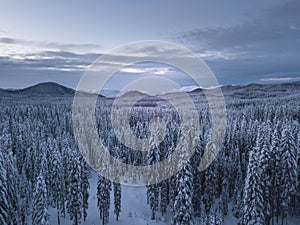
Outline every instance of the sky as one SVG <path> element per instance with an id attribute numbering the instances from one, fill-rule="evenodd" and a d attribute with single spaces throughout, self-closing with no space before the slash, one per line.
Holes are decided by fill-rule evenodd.
<path id="1" fill-rule="evenodd" d="M 75 88 L 87 68 L 100 56 L 108 53 L 118 46 L 137 41 L 148 40 L 157 40 L 173 42 L 189 49 L 207 64 L 220 84 L 276 83 L 300 80 L 300 0 L 254 0 L 250 1 L 240 0 L 190 0 L 186 1 L 172 0 L 149 1 L 143 0 L 104 1 L 100 0 L 78 0 L 70 1 L 46 0 L 10 1 L 0 0 L 0 88 L 20 88 L 41 82 L 51 81 Z M 128 81 L 141 77 L 146 77 L 155 74 L 163 77 L 167 74 L 175 82 L 183 86 L 195 85 L 190 78 L 183 73 L 167 65 L 155 65 L 151 63 L 133 65 L 123 69 L 115 76 L 107 87 L 119 89 Z"/>

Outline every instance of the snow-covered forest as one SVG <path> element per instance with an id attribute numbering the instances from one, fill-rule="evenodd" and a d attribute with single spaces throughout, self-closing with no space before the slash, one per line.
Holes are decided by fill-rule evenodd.
<path id="1" fill-rule="evenodd" d="M 205 148 L 210 129 L 209 108 L 202 91 L 196 90 L 189 92 L 199 111 L 200 126 L 199 141 L 194 155 L 181 171 L 161 183 L 146 186 L 143 198 L 139 207 L 149 212 L 142 222 L 130 212 L 130 198 L 134 198 L 139 190 L 118 184 L 96 174 L 89 166 L 79 152 L 73 133 L 72 118 L 72 103 L 74 91 L 55 84 L 46 83 L 18 91 L 1 90 L 0 101 L 0 224 L 31 224 L 35 225 L 42 224 L 164 224 L 181 225 L 240 224 L 247 225 L 299 224 L 300 212 L 300 191 L 298 183 L 300 164 L 300 83 L 273 85 L 225 86 L 223 90 L 226 102 L 227 118 L 226 134 L 221 149 L 213 163 L 205 170 L 201 172 L 197 169 Z M 147 96 L 133 108 L 130 123 L 133 132 L 140 138 L 149 135 L 149 121 L 155 116 L 161 117 L 166 123 L 168 133 L 160 146 L 147 152 L 132 151 L 121 144 L 114 135 L 109 121 L 110 107 L 114 100 L 99 96 L 96 112 L 99 134 L 115 158 L 132 165 L 146 165 L 165 159 L 173 151 L 180 133 L 180 121 L 178 115 L 172 106 L 161 99 Z M 87 133 L 87 152 L 91 141 Z M 88 99 L 88 94 L 83 94 L 81 98 Z M 124 198 L 127 204 L 123 204 Z"/>

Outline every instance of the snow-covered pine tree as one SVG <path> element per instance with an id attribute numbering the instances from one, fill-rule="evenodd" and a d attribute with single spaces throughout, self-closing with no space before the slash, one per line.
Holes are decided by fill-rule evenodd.
<path id="1" fill-rule="evenodd" d="M 264 188 L 262 182 L 261 168 L 259 166 L 259 162 L 260 158 L 259 153 L 260 153 L 260 149 L 263 143 L 263 137 L 262 132 L 260 129 L 258 132 L 256 144 L 255 148 L 250 152 L 249 160 L 246 179 L 245 183 L 244 198 L 243 216 L 241 221 L 243 225 L 265 225 L 265 216 L 263 211 L 264 209 L 264 200 L 263 196 L 264 192 Z"/>
<path id="2" fill-rule="evenodd" d="M 19 192 L 18 177 L 19 175 L 16 168 L 16 161 L 12 151 L 12 142 L 11 135 L 7 126 L 5 124 L 3 129 L 2 127 L 2 132 L 0 140 L 0 150 L 2 151 L 2 155 L 4 162 L 3 167 L 5 168 L 7 193 L 7 198 L 6 200 L 8 204 L 9 208 L 8 224 L 18 225 L 20 222 L 19 197 Z"/>
<path id="3" fill-rule="evenodd" d="M 67 199 L 66 199 L 68 195 L 69 189 L 69 183 L 70 161 L 72 160 L 71 155 L 72 150 L 71 149 L 69 145 L 68 140 L 71 138 L 65 133 L 63 133 L 62 140 L 60 144 L 62 159 L 62 174 L 63 172 L 62 180 L 62 184 L 61 182 L 62 188 L 62 192 L 61 207 L 61 211 L 64 218 L 66 217 L 66 210 L 65 203 Z"/>
<path id="4" fill-rule="evenodd" d="M 194 157 L 192 157 L 191 162 L 191 164 L 193 168 L 193 194 L 192 201 L 194 213 L 194 216 L 199 217 L 201 216 L 201 204 L 202 200 L 203 182 L 204 177 L 202 172 L 199 171 L 198 167 L 201 160 L 201 158 L 203 154 L 205 146 L 203 130 L 202 133 L 199 137 L 199 141 L 197 146 L 196 149 Z M 201 129 L 204 130 L 204 128 Z"/>
<path id="5" fill-rule="evenodd" d="M 193 179 L 192 168 L 189 162 L 183 167 L 183 169 L 176 174 L 175 183 L 176 181 L 177 194 L 175 198 L 173 209 L 174 216 L 172 221 L 172 225 L 194 225 L 193 218 L 192 198 L 193 194 Z"/>
<path id="6" fill-rule="evenodd" d="M 159 200 L 159 189 L 157 184 L 147 185 L 147 201 L 150 206 L 152 212 L 151 219 L 154 220 L 156 219 L 155 215 L 158 210 Z"/>
<path id="7" fill-rule="evenodd" d="M 150 179 L 153 184 L 149 185 L 147 185 L 147 202 L 149 205 L 152 212 L 151 217 L 152 220 L 155 220 L 156 216 L 156 212 L 158 211 L 159 203 L 159 187 L 157 183 L 155 182 L 157 178 L 152 175 L 154 174 L 150 174 Z M 149 165 L 152 165 L 159 161 L 159 154 L 158 149 L 152 149 L 148 151 L 147 157 L 147 161 Z M 155 144 L 153 138 L 150 138 L 150 142 L 152 142 L 152 146 L 153 146 L 157 145 Z"/>
<path id="8" fill-rule="evenodd" d="M 50 156 L 50 163 L 49 161 L 50 169 L 49 173 L 50 181 L 49 179 L 50 184 L 50 188 L 52 196 L 53 201 L 57 211 L 57 224 L 60 225 L 60 219 L 61 205 L 63 192 L 62 177 L 63 179 L 62 166 L 62 160 L 60 152 L 59 153 L 58 148 L 54 148 L 51 155 Z"/>
<path id="9" fill-rule="evenodd" d="M 270 199 L 271 215 L 271 223 L 274 224 L 274 220 L 276 216 L 277 224 L 279 219 L 280 211 L 280 204 L 281 200 L 280 191 L 280 186 L 279 184 L 282 171 L 281 170 L 281 153 L 279 148 L 280 140 L 279 123 L 277 122 L 273 127 L 273 131 L 271 137 L 270 154 L 271 158 L 270 156 L 269 166 L 271 174 L 270 179 L 270 187 L 272 195 L 272 198 Z"/>
<path id="10" fill-rule="evenodd" d="M 70 169 L 69 174 L 69 180 L 68 178 L 69 187 L 67 199 L 67 211 L 69 215 L 71 220 L 72 220 L 74 225 L 78 225 L 80 222 L 82 214 L 81 212 L 82 208 L 82 202 L 81 181 L 81 166 L 78 154 L 77 152 L 73 152 L 71 159 L 71 164 L 69 168 Z"/>
<path id="11" fill-rule="evenodd" d="M 196 217 L 200 217 L 201 215 L 201 211 L 202 193 L 202 188 L 203 173 L 202 173 L 197 169 L 199 168 L 194 168 L 193 181 L 194 189 L 193 193 L 192 202 L 193 206 L 194 214 Z"/>
<path id="12" fill-rule="evenodd" d="M 262 186 L 263 190 L 263 212 L 265 219 L 265 224 L 269 224 L 270 223 L 271 215 L 271 202 L 272 197 L 271 194 L 273 187 L 271 186 L 272 172 L 270 166 L 271 152 L 270 154 L 271 136 L 271 130 L 270 121 L 266 122 L 268 123 L 263 123 L 262 127 L 259 130 L 261 133 L 263 141 L 260 145 L 259 151 L 257 152 L 258 160 L 258 167 L 260 170 L 261 176 L 261 180 L 260 182 Z"/>
<path id="13" fill-rule="evenodd" d="M 242 168 L 240 156 L 240 149 L 237 148 L 235 151 L 236 155 L 235 157 L 235 161 L 234 166 L 235 164 L 236 176 L 234 181 L 233 192 L 233 207 L 232 211 L 234 216 L 237 218 L 241 218 L 243 211 L 242 204 L 243 206 L 243 194 L 244 184 L 244 180 L 242 172 Z"/>
<path id="14" fill-rule="evenodd" d="M 0 150 L 0 224 L 7 225 L 9 224 L 10 211 L 9 209 L 8 196 L 7 189 L 8 191 L 7 181 L 7 177 L 6 170 L 4 162 L 4 158 L 2 152 L 2 150 Z"/>
<path id="15" fill-rule="evenodd" d="M 121 184 L 119 183 L 114 182 L 113 184 L 114 192 L 114 213 L 116 217 L 117 222 L 119 220 L 119 216 L 121 211 Z"/>
<path id="16" fill-rule="evenodd" d="M 6 158 L 7 183 L 8 187 L 8 200 L 10 207 L 10 215 L 9 220 L 10 220 L 9 224 L 20 224 L 20 217 L 19 194 L 20 194 L 19 190 L 19 186 L 18 179 L 19 175 L 17 170 L 16 167 L 16 162 L 12 152 L 10 151 L 9 151 Z"/>
<path id="17" fill-rule="evenodd" d="M 160 211 L 163 216 L 164 216 L 167 210 L 167 207 L 169 203 L 169 182 L 168 180 L 164 180 L 166 181 L 162 181 L 159 185 L 160 189 L 159 193 L 160 195 Z"/>
<path id="18" fill-rule="evenodd" d="M 204 180 L 205 180 L 204 185 L 204 191 L 202 199 L 203 200 L 204 208 L 205 213 L 207 218 L 207 223 L 209 223 L 209 219 L 212 206 L 213 208 L 214 201 L 216 197 L 217 193 L 217 173 L 216 162 L 214 162 L 209 168 L 204 171 L 205 175 Z"/>
<path id="19" fill-rule="evenodd" d="M 218 159 L 219 168 L 217 174 L 217 182 L 219 186 L 219 192 L 217 196 L 215 197 L 219 196 L 219 208 L 217 208 L 222 210 L 221 216 L 222 215 L 227 215 L 228 213 L 229 190 L 229 182 L 230 184 L 229 177 L 229 169 L 230 161 L 226 155 L 225 156 L 225 151 L 221 151 L 221 152 L 218 156 L 217 161 Z"/>
<path id="20" fill-rule="evenodd" d="M 36 184 L 34 189 L 33 200 L 33 205 L 32 220 L 32 224 L 35 225 L 48 225 L 47 203 L 47 193 L 45 181 L 41 170 L 40 174 L 36 180 Z"/>
<path id="21" fill-rule="evenodd" d="M 283 129 L 282 133 L 279 147 L 282 155 L 281 160 L 281 171 L 282 171 L 280 183 L 281 187 L 281 198 L 282 216 L 282 220 L 287 219 L 287 212 L 289 204 L 290 204 L 291 198 L 296 192 L 298 184 L 297 165 L 296 148 L 294 140 L 289 126 L 287 126 Z"/>
<path id="22" fill-rule="evenodd" d="M 83 217 L 84 221 L 86 220 L 88 207 L 89 189 L 89 171 L 87 167 L 87 165 L 83 157 L 80 158 L 81 164 L 81 183 L 82 199 L 82 203 Z"/>
<path id="23" fill-rule="evenodd" d="M 30 211 L 31 197 L 31 187 L 30 183 L 27 179 L 25 174 L 25 170 L 23 166 L 22 172 L 19 176 L 19 191 L 20 195 L 19 201 L 20 217 L 20 221 L 22 225 L 27 225 L 26 218 Z"/>
<path id="24" fill-rule="evenodd" d="M 111 182 L 111 181 L 100 175 L 98 177 L 97 196 L 97 204 L 99 209 L 100 215 L 100 220 L 102 221 L 102 225 L 104 225 L 108 224 L 109 216 L 110 200 Z"/>

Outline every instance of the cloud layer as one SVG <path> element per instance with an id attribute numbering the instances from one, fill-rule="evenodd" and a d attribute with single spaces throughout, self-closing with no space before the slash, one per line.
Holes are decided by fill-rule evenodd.
<path id="1" fill-rule="evenodd" d="M 218 76 L 221 83 L 228 83 L 231 79 L 233 83 L 244 83 L 259 81 L 261 77 L 267 77 L 273 74 L 285 74 L 285 76 L 299 76 L 300 68 L 299 57 L 300 59 L 300 1 L 294 0 L 266 9 L 258 16 L 240 24 L 228 27 L 217 27 L 209 29 L 197 29 L 182 33 L 175 39 L 188 45 L 196 52 L 202 56 L 212 68 Z"/>
<path id="2" fill-rule="evenodd" d="M 231 26 L 221 27 L 214 27 L 207 29 L 196 29 L 180 33 L 172 38 L 188 47 L 205 60 L 215 74 L 220 84 L 245 84 L 255 82 L 280 82 L 297 80 L 300 76 L 300 1 L 294 0 L 268 8 L 247 20 Z M 93 61 L 101 55 L 102 46 L 92 44 L 68 44 L 53 42 L 38 42 L 8 37 L 0 37 L 0 87 L 23 87 L 39 82 L 51 80 L 70 86 L 75 87 L 83 73 Z M 186 77 L 170 67 L 165 67 L 146 66 L 142 64 L 125 68 L 119 72 L 130 78 L 152 74 L 160 76 L 169 76 L 183 85 L 194 85 Z M 160 51 L 155 48 L 141 49 L 137 52 L 130 52 L 124 57 L 130 57 L 137 54 L 141 57 Z M 165 52 L 165 57 L 176 56 L 177 52 L 171 50 Z M 118 78 L 113 81 L 122 84 L 122 79 Z M 0 30 L 0 34 L 6 35 L 5 31 Z M 113 63 L 113 59 L 107 64 Z"/>

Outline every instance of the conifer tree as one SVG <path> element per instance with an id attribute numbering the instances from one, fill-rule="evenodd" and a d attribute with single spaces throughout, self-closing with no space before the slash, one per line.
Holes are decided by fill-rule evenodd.
<path id="1" fill-rule="evenodd" d="M 114 192 L 114 211 L 116 218 L 117 222 L 119 220 L 119 216 L 121 211 L 121 185 L 118 183 L 114 182 L 113 184 Z"/>
<path id="2" fill-rule="evenodd" d="M 263 144 L 263 137 L 261 129 L 258 132 L 256 144 L 255 148 L 250 152 L 247 174 L 245 182 L 244 199 L 244 205 L 242 223 L 244 225 L 261 225 L 265 224 L 266 217 L 264 213 L 264 185 L 262 182 L 262 174 L 260 166 L 259 168 L 261 158 L 260 151 Z"/>
<path id="3" fill-rule="evenodd" d="M 88 207 L 89 189 L 89 179 L 88 181 L 89 175 L 89 169 L 88 171 L 87 165 L 83 157 L 81 157 L 81 182 L 82 200 L 82 206 L 84 222 L 86 220 Z"/>
<path id="4" fill-rule="evenodd" d="M 98 179 L 97 194 L 97 204 L 99 209 L 100 217 L 101 222 L 102 220 L 102 225 L 104 225 L 108 224 L 109 216 L 110 200 L 111 182 L 111 181 L 99 175 Z"/>
<path id="5" fill-rule="evenodd" d="M 44 178 L 42 174 L 42 172 L 40 172 L 40 174 L 36 180 L 36 183 L 33 196 L 33 204 L 32 223 L 34 225 L 48 225 L 47 203 L 47 193 L 46 186 Z"/>
<path id="6" fill-rule="evenodd" d="M 81 181 L 81 171 L 79 157 L 77 153 L 73 152 L 71 160 L 71 164 L 69 168 L 70 169 L 69 174 L 69 189 L 67 199 L 67 210 L 69 214 L 70 218 L 73 222 L 74 225 L 78 225 L 80 222 L 81 218 L 82 202 Z"/>
<path id="7" fill-rule="evenodd" d="M 194 224 L 193 219 L 192 198 L 193 194 L 193 185 L 192 180 L 193 182 L 192 169 L 190 163 L 187 163 L 182 170 L 177 173 L 176 176 L 175 180 L 176 184 L 177 194 L 175 197 L 174 208 L 173 206 L 174 216 L 172 221 L 172 225 L 192 225 Z"/>
<path id="8" fill-rule="evenodd" d="M 5 167 L 3 155 L 1 149 L 0 152 L 0 224 L 6 225 L 9 224 L 9 219 L 10 213 L 8 199 L 8 193 L 7 178 L 6 169 Z"/>
<path id="9" fill-rule="evenodd" d="M 297 166 L 296 149 L 294 139 L 291 134 L 290 127 L 287 127 L 283 129 L 281 137 L 280 146 L 279 145 L 282 156 L 281 159 L 281 165 L 282 173 L 280 182 L 281 186 L 281 198 L 282 216 L 282 220 L 287 219 L 287 209 L 291 201 L 291 198 L 296 192 L 298 184 Z"/>

